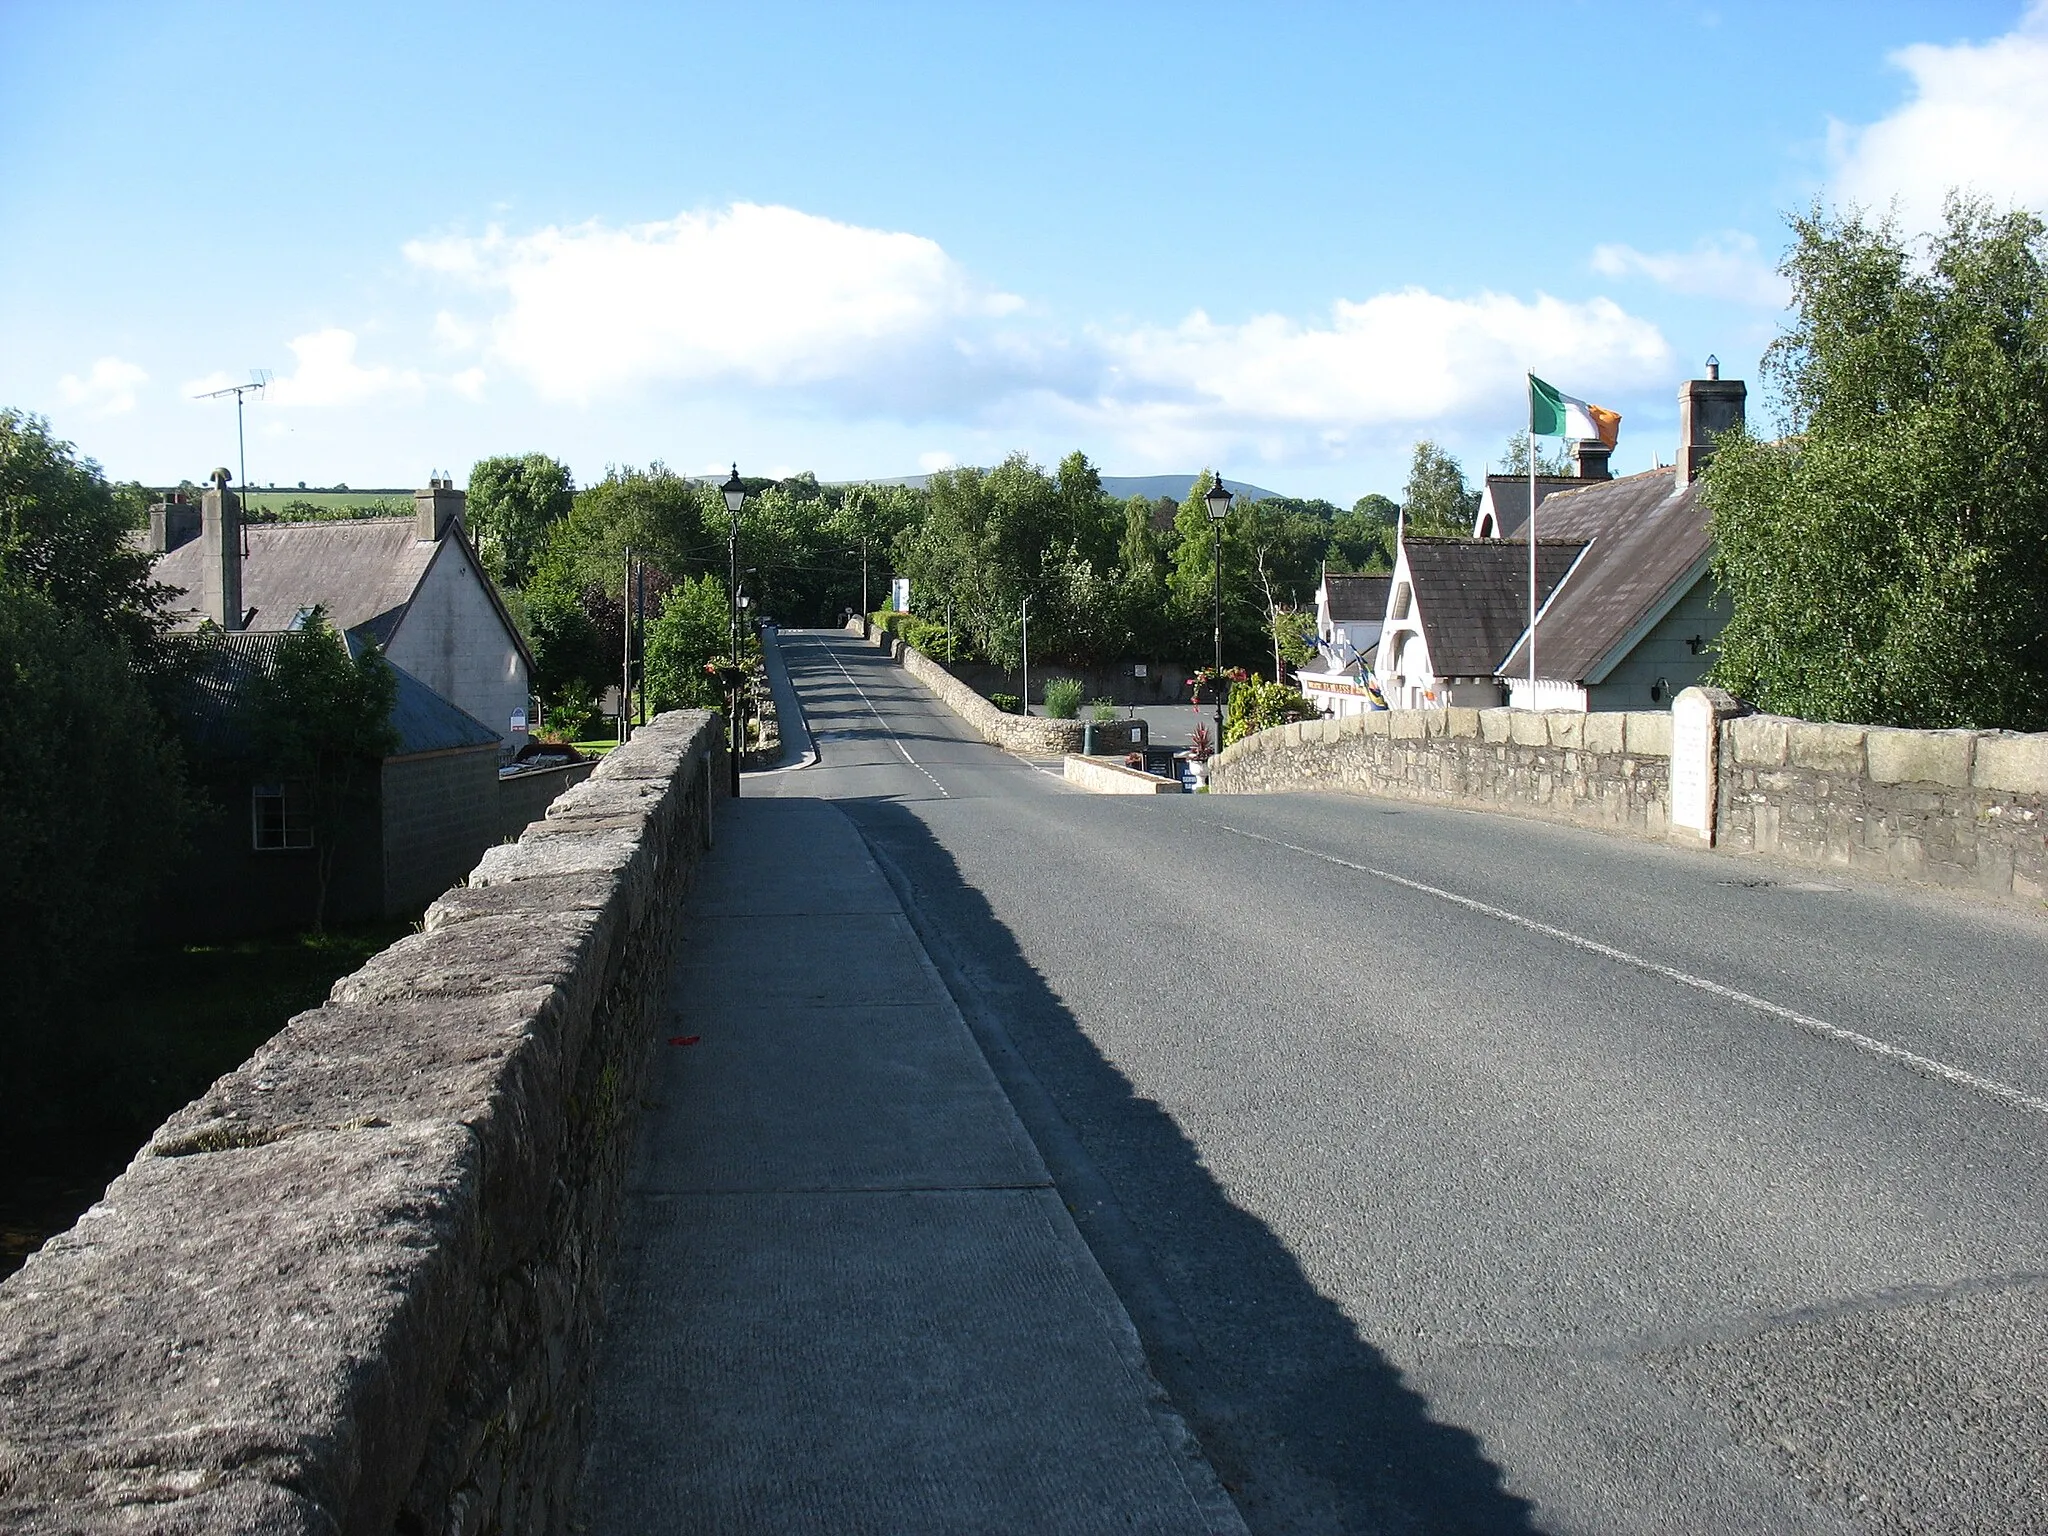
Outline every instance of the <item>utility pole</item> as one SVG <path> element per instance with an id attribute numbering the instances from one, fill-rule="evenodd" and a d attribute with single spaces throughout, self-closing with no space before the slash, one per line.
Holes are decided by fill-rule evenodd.
<path id="1" fill-rule="evenodd" d="M 1028 609 L 1032 597 L 1025 596 L 1020 606 L 1020 612 L 1022 629 L 1021 648 L 1021 713 L 1027 717 L 1030 713 L 1028 680 Z"/>
<path id="2" fill-rule="evenodd" d="M 624 583 L 622 587 L 622 627 L 623 633 L 621 689 L 619 707 L 619 739 L 622 746 L 630 737 L 630 720 L 633 691 L 633 647 L 631 603 L 634 565 L 632 552 L 629 546 L 624 553 Z"/>

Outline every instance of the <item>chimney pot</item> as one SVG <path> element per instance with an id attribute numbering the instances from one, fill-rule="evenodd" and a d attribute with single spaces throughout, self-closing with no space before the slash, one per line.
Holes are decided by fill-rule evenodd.
<path id="1" fill-rule="evenodd" d="M 1574 442 L 1572 450 L 1576 477 L 1585 480 L 1608 480 L 1612 478 L 1609 462 L 1612 451 L 1607 444 L 1597 439 Z"/>
<path id="2" fill-rule="evenodd" d="M 1717 356 L 1710 355 L 1706 360 L 1707 376 L 1708 380 L 1718 380 L 1720 376 L 1720 366 Z"/>
<path id="3" fill-rule="evenodd" d="M 428 487 L 415 492 L 416 525 L 415 539 L 424 542 L 437 542 L 447 536 L 450 526 L 463 520 L 466 506 L 466 494 L 453 488 L 451 479 L 431 475 Z"/>

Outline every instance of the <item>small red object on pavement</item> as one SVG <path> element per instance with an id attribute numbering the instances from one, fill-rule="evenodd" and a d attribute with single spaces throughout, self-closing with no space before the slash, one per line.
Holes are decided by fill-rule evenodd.
<path id="1" fill-rule="evenodd" d="M 695 1046 L 701 1039 L 701 1035 L 671 1036 L 668 1043 L 673 1046 Z"/>

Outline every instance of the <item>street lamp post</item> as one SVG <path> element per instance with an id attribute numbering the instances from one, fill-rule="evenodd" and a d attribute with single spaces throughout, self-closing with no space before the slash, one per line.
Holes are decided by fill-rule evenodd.
<path id="1" fill-rule="evenodd" d="M 1219 474 L 1204 499 L 1212 525 L 1212 543 L 1213 663 L 1215 671 L 1215 708 L 1216 730 L 1213 750 L 1220 751 L 1223 744 L 1224 716 L 1222 697 L 1222 671 L 1220 589 L 1220 551 L 1224 525 L 1234 499 Z"/>
<path id="2" fill-rule="evenodd" d="M 736 799 L 740 794 L 742 744 L 737 725 L 740 686 L 738 645 L 737 542 L 740 513 L 746 498 L 746 490 L 738 475 L 735 461 L 729 480 L 720 488 L 729 513 L 729 648 L 728 657 L 733 677 L 728 704 L 728 729 L 731 737 L 730 762 L 730 792 Z"/>
<path id="3" fill-rule="evenodd" d="M 1021 645 L 1021 691 L 1020 712 L 1028 717 L 1030 713 L 1028 678 L 1028 612 L 1031 596 L 1024 596 L 1020 605 Z"/>

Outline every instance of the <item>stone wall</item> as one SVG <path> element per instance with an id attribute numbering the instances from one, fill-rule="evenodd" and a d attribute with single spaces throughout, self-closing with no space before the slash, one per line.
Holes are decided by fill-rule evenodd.
<path id="1" fill-rule="evenodd" d="M 1125 766 L 1119 758 L 1068 754 L 1063 760 L 1063 779 L 1093 793 L 1151 795 L 1184 793 L 1184 787 L 1178 780 L 1163 778 Z"/>
<path id="2" fill-rule="evenodd" d="M 678 946 L 680 899 L 727 781 L 717 719 L 696 711 L 661 716 L 510 844 L 490 848 L 468 882 L 430 907 L 424 931 L 386 950 L 167 1123 L 73 1231 L 56 1237 L 0 1288 L 0 1528 L 12 1532 L 460 1532 L 562 1529 L 580 1456 L 591 1364 L 637 1104 Z"/>
<path id="3" fill-rule="evenodd" d="M 498 747 L 487 746 L 386 759 L 381 768 L 381 828 L 383 875 L 382 917 L 415 916 L 430 900 L 466 875 L 483 851 L 506 834 L 501 832 Z"/>
<path id="4" fill-rule="evenodd" d="M 1597 714 L 1453 708 L 1434 710 L 1395 710 L 1285 725 L 1241 740 L 1211 759 L 1210 793 L 1342 791 L 1510 809 L 1551 818 L 1663 836 L 1668 828 L 1671 716 L 1664 712 Z"/>
<path id="5" fill-rule="evenodd" d="M 548 768 L 529 770 L 501 777 L 498 782 L 498 832 L 502 839 L 515 839 L 529 823 L 542 816 L 556 797 L 590 777 L 596 766 L 594 759 Z"/>
<path id="6" fill-rule="evenodd" d="M 1768 715 L 1748 715 L 1723 723 L 1715 844 L 1730 851 L 1762 853 L 1797 862 L 2038 900 L 2048 896 L 2048 734 L 1902 730 L 1810 722 Z"/>
<path id="7" fill-rule="evenodd" d="M 901 663 L 906 671 L 928 688 L 986 743 L 1025 756 L 1050 758 L 1081 752 L 1086 734 L 1084 721 L 1007 714 L 949 671 L 945 665 L 885 633 L 875 633 L 871 642 Z M 1135 733 L 1129 720 L 1096 724 L 1093 743 L 1098 753 L 1129 751 Z M 846 625 L 848 633 L 862 634 L 862 624 L 857 618 Z"/>

